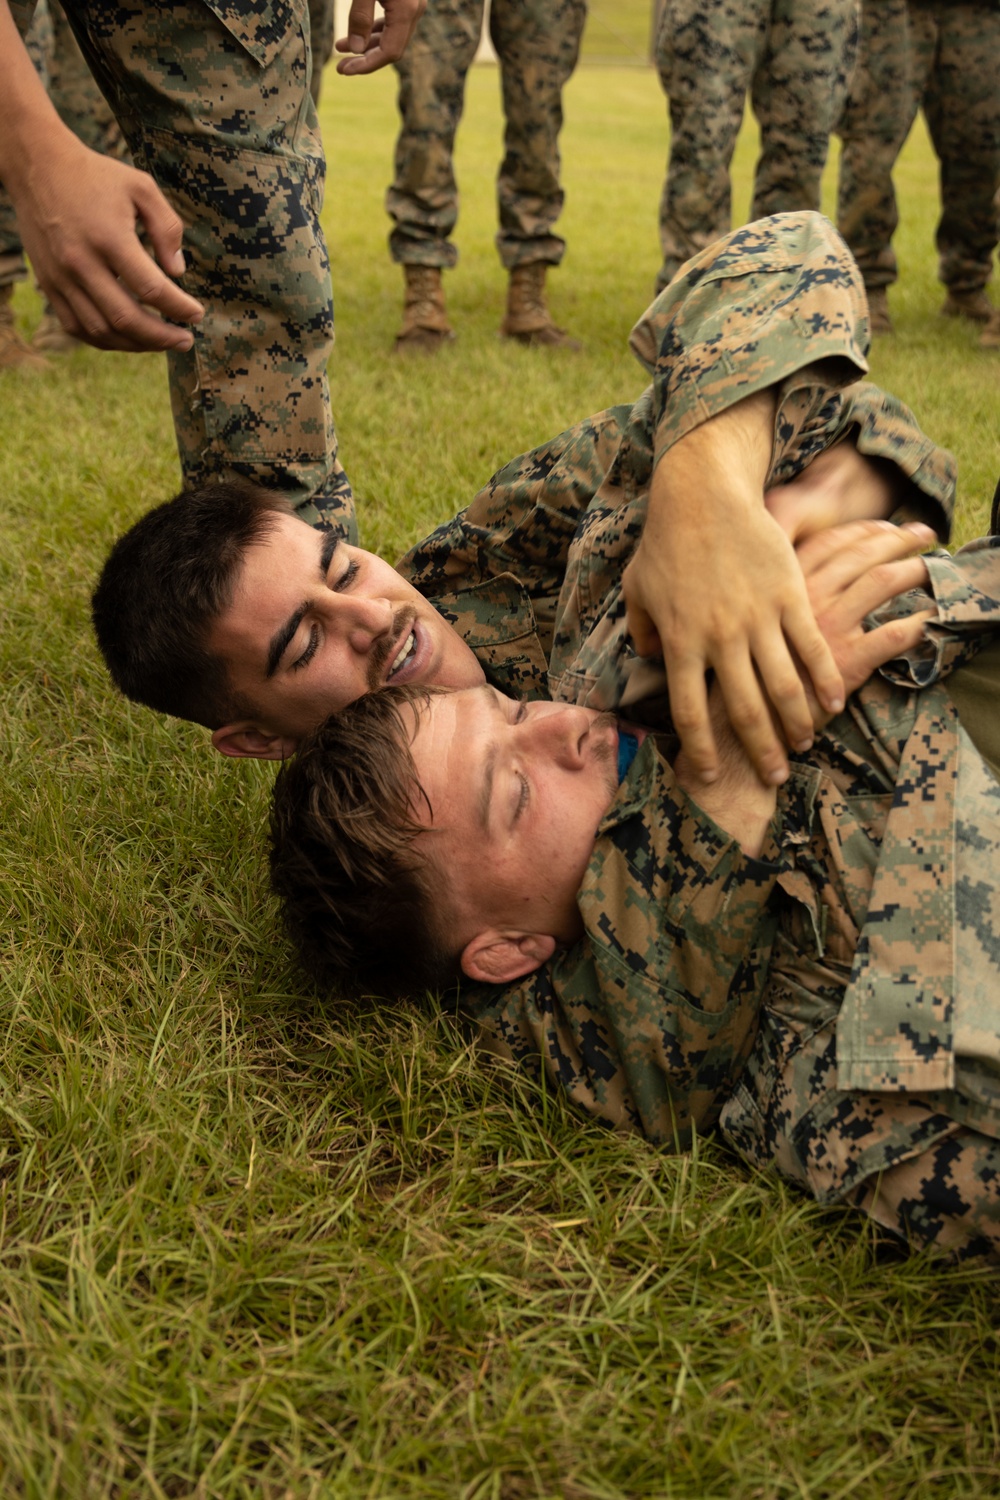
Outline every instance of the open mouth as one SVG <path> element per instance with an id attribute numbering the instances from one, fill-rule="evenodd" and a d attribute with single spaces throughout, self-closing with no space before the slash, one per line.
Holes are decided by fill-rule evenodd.
<path id="1" fill-rule="evenodd" d="M 403 635 L 397 651 L 390 664 L 386 680 L 391 681 L 410 663 L 416 654 L 418 643 L 415 628 L 411 628 Z"/>

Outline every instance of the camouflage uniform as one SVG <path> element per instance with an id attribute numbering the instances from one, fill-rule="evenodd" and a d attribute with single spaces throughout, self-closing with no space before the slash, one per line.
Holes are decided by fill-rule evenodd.
<path id="1" fill-rule="evenodd" d="M 966 3 L 942 3 L 938 0 L 892 0 L 864 7 L 863 36 L 868 37 L 869 76 L 847 110 L 837 219 L 862 268 L 867 286 L 887 285 L 896 279 L 896 263 L 890 242 L 898 221 L 891 172 L 921 104 L 940 165 L 942 213 L 936 233 L 940 279 L 954 294 L 976 293 L 989 281 L 998 237 L 997 194 L 1000 184 L 1000 0 L 970 0 Z"/>
<path id="2" fill-rule="evenodd" d="M 167 354 L 175 426 L 185 482 L 195 484 L 237 473 L 286 493 L 305 520 L 327 519 L 354 535 L 353 497 L 337 455 L 326 369 L 333 342 L 333 312 L 328 259 L 319 221 L 326 167 L 309 88 L 310 62 L 306 0 L 182 0 L 156 5 L 102 0 L 67 0 L 67 14 L 93 74 L 115 110 L 137 165 L 150 172 L 183 220 L 187 271 L 180 284 L 207 307 L 204 320 L 194 330 L 194 349 Z M 24 32 L 33 7 L 31 0 L 13 0 L 12 9 Z"/>
<path id="3" fill-rule="evenodd" d="M 860 451 L 893 459 L 937 511 L 940 531 L 947 532 L 953 493 L 951 460 L 918 432 L 907 412 L 868 385 L 839 386 L 864 370 L 864 312 L 857 272 L 823 219 L 798 214 L 747 228 L 700 256 L 656 302 L 633 333 L 633 344 L 655 381 L 634 406 L 613 408 L 506 466 L 465 512 L 415 548 L 400 565 L 474 646 L 492 682 L 520 696 L 546 696 L 627 709 L 629 718 L 663 728 L 667 709 L 662 663 L 636 657 L 627 644 L 619 575 L 641 533 L 652 467 L 685 432 L 742 396 L 778 384 L 772 481 L 790 477 L 816 452 L 853 427 Z M 742 1081 L 765 1075 L 758 1059 L 760 1007 L 774 1000 L 781 972 L 772 961 L 782 899 L 794 913 L 795 881 L 816 868 L 796 854 L 802 838 L 790 814 L 779 825 L 785 841 L 753 861 L 677 790 L 669 762 L 649 737 L 602 827 L 599 848 L 579 899 L 588 931 L 583 942 L 519 985 L 464 996 L 488 1051 L 543 1068 L 580 1106 L 615 1127 L 639 1129 L 657 1141 L 684 1147 L 695 1129 L 710 1129 Z M 937 639 L 906 670 L 922 686 L 958 660 L 962 633 L 980 631 L 984 614 L 1000 608 L 986 587 L 969 599 L 974 567 L 940 558 L 929 563 L 943 623 Z M 904 1212 L 885 1195 L 874 1205 L 871 1173 L 845 1181 L 841 1194 L 898 1227 Z M 733 1140 L 762 1165 L 775 1161 L 786 1113 L 771 1119 L 771 1138 L 756 1152 L 739 1134 L 736 1104 L 726 1117 Z M 819 759 L 798 771 L 782 803 L 815 814 L 821 803 L 791 790 L 819 780 Z M 955 1104 L 934 1149 L 966 1150 Z M 894 784 L 887 751 L 880 748 L 878 797 Z M 847 714 L 827 733 L 830 746 L 854 732 Z M 857 818 L 872 811 L 870 794 L 847 810 Z M 911 1177 L 929 1136 L 923 1135 L 908 1160 Z M 898 1197 L 914 1199 L 919 1183 L 906 1179 Z M 954 1215 L 937 1238 L 962 1235 Z"/>
<path id="4" fill-rule="evenodd" d="M 495 241 L 505 269 L 536 263 L 559 264 L 566 244 L 552 229 L 563 207 L 558 139 L 562 124 L 562 91 L 576 65 L 586 13 L 585 0 L 491 0 L 490 35 L 500 63 L 506 149 L 497 177 L 499 232 Z M 449 239 L 458 215 L 458 195 L 452 160 L 455 135 L 462 111 L 466 76 L 474 58 L 481 34 L 484 0 L 430 0 L 408 48 L 397 64 L 402 127 L 395 148 L 395 179 L 386 196 L 386 208 L 394 224 L 388 244 L 395 263 L 446 268 L 455 266 L 458 252 Z"/>
<path id="5" fill-rule="evenodd" d="M 761 858 L 776 874 L 769 914 L 777 928 L 755 1045 L 720 1118 L 723 1135 L 755 1166 L 774 1169 L 824 1202 L 853 1202 L 892 1230 L 957 1251 L 1000 1255 L 1000 1008 L 996 997 L 1000 932 L 994 920 L 1000 835 L 1000 787 L 964 727 L 943 683 L 913 691 L 898 669 L 870 680 L 797 765 L 779 796 L 778 817 Z M 931 566 L 941 612 L 931 659 L 917 659 L 913 680 L 924 681 L 1000 630 L 1000 539 L 991 537 Z M 995 760 L 1000 654 L 992 647 L 987 703 L 992 703 Z"/>
<path id="6" fill-rule="evenodd" d="M 663 261 L 657 284 L 662 288 L 690 256 L 726 232 L 731 222 L 729 167 L 742 120 L 747 89 L 761 130 L 761 153 L 756 169 L 751 219 L 778 212 L 819 207 L 821 178 L 832 128 L 842 112 L 853 67 L 857 35 L 857 0 L 664 0 L 656 48 L 661 83 L 668 98 L 671 127 L 670 152 L 660 208 L 660 232 Z"/>
<path id="7" fill-rule="evenodd" d="M 849 98 L 837 129 L 843 143 L 839 169 L 837 223 L 860 266 L 866 287 L 885 287 L 897 279 L 897 264 L 891 241 L 899 220 L 891 174 L 893 166 L 912 125 L 915 111 L 910 45 L 908 0 L 862 0 L 858 56 Z"/>
<path id="8" fill-rule="evenodd" d="M 335 37 L 335 15 L 334 0 L 308 0 L 310 24 L 311 73 L 310 90 L 314 103 L 318 106 L 320 98 L 323 72 L 333 54 Z"/>

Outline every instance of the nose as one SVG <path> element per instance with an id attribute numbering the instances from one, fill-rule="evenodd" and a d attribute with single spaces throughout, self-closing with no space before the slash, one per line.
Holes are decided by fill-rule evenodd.
<path id="1" fill-rule="evenodd" d="M 364 656 L 370 651 L 375 641 L 393 628 L 393 609 L 388 599 L 380 597 L 367 597 L 355 594 L 340 594 L 331 592 L 323 597 L 323 604 L 328 623 L 336 633 L 342 636 L 354 652 Z"/>
<path id="2" fill-rule="evenodd" d="M 587 711 L 573 705 L 545 705 L 547 711 L 538 713 L 525 724 L 535 750 L 565 769 L 578 771 L 585 763 L 584 745 L 591 721 Z"/>

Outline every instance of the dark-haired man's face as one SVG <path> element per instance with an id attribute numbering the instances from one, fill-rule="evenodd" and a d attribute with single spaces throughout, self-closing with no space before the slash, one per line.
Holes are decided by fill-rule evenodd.
<path id="1" fill-rule="evenodd" d="M 460 688 L 483 683 L 483 670 L 471 649 L 433 607 L 396 570 L 375 555 L 308 526 L 293 516 L 278 515 L 262 540 L 249 548 L 238 576 L 231 605 L 216 621 L 207 639 L 208 650 L 226 663 L 231 689 L 254 705 L 254 717 L 216 732 L 212 742 L 225 753 L 275 758 L 291 753 L 297 741 L 331 713 L 368 692 L 392 683 L 425 683 Z"/>

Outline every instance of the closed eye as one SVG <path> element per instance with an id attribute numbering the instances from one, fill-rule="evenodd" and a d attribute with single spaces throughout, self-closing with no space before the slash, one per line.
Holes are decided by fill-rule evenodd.
<path id="1" fill-rule="evenodd" d="M 528 804 L 530 795 L 529 783 L 522 772 L 515 772 L 520 783 L 520 793 L 517 804 L 514 811 L 512 822 L 515 826 Z"/>
<path id="2" fill-rule="evenodd" d="M 353 582 L 359 571 L 359 565 L 357 561 L 352 559 L 342 575 L 335 582 L 328 582 L 328 587 L 335 591 L 339 591 L 348 587 Z"/>
<path id="3" fill-rule="evenodd" d="M 319 642 L 319 626 L 314 623 L 310 629 L 308 643 L 300 656 L 294 661 L 290 663 L 290 670 L 297 671 L 308 665 L 315 655 Z"/>

